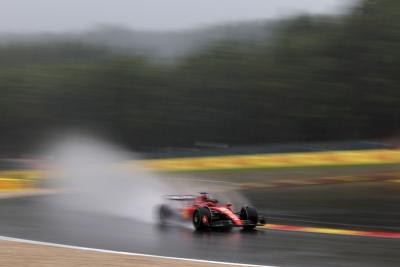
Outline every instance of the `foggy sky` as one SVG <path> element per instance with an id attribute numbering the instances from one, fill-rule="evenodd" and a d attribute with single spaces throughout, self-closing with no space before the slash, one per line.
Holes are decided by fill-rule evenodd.
<path id="1" fill-rule="evenodd" d="M 0 32 L 15 32 L 62 31 L 81 30 L 104 24 L 120 25 L 139 30 L 179 30 L 221 23 L 261 19 L 271 19 L 299 13 L 335 13 L 342 10 L 344 6 L 353 0 L 0 0 Z"/>

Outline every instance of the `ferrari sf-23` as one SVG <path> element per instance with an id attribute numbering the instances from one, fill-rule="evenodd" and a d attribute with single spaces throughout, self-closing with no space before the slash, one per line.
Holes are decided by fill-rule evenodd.
<path id="1" fill-rule="evenodd" d="M 173 205 L 163 204 L 159 206 L 158 213 L 159 220 L 161 224 L 164 224 L 171 220 L 175 219 L 187 221 L 192 221 L 194 228 L 199 231 L 215 228 L 229 230 L 233 227 L 241 227 L 245 230 L 250 230 L 254 229 L 258 226 L 265 224 L 265 219 L 259 214 L 255 208 L 246 206 L 241 208 L 239 212 L 234 212 L 233 209 L 232 204 L 228 203 L 224 204 L 220 203 L 217 199 L 211 198 L 209 194 L 203 191 L 200 195 L 170 195 L 164 196 L 165 199 L 177 202 L 182 202 L 177 207 L 173 207 Z"/>

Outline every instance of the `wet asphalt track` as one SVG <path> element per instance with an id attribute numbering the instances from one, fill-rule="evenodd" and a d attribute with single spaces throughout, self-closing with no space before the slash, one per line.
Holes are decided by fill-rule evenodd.
<path id="1" fill-rule="evenodd" d="M 264 229 L 252 232 L 243 232 L 236 230 L 229 233 L 219 232 L 196 233 L 190 227 L 174 226 L 161 228 L 157 226 L 135 222 L 130 219 L 97 214 L 90 214 L 58 208 L 51 208 L 45 203 L 51 203 L 58 196 L 43 196 L 0 200 L 0 235 L 42 241 L 104 249 L 169 256 L 244 263 L 281 266 L 400 266 L 400 240 L 395 239 L 372 238 L 276 231 Z"/>

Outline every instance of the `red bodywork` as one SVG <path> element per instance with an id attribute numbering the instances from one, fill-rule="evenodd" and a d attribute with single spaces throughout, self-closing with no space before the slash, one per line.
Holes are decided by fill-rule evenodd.
<path id="1" fill-rule="evenodd" d="M 217 211 L 225 216 L 231 220 L 234 226 L 243 226 L 242 222 L 238 216 L 231 210 L 232 204 L 227 204 L 221 205 L 215 200 L 211 200 L 203 196 L 198 196 L 192 200 L 187 202 L 183 207 L 178 209 L 178 211 L 183 219 L 187 220 L 191 220 L 194 212 L 197 208 L 202 207 L 206 207 L 210 209 L 210 211 Z"/>

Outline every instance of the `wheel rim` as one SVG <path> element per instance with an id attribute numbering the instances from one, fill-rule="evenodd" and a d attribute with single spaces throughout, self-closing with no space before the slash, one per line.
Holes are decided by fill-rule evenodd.
<path id="1" fill-rule="evenodd" d="M 198 212 L 196 212 L 194 216 L 193 220 L 196 226 L 197 225 L 198 225 L 200 221 L 200 217 Z"/>
<path id="2" fill-rule="evenodd" d="M 206 215 L 203 215 L 202 220 L 203 224 L 207 225 L 208 223 L 208 219 Z"/>

